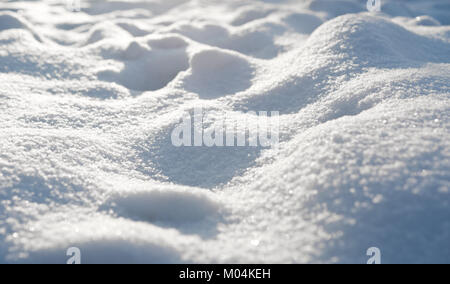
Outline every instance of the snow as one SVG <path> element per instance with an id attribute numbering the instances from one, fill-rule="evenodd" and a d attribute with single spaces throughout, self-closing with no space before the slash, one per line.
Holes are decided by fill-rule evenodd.
<path id="1" fill-rule="evenodd" d="M 29 1 L 1 1 L 0 6 L 0 227 L 0 263 L 66 263 L 66 249 L 80 247 L 84 263 L 367 263 L 367 248 L 380 248 L 383 263 L 450 263 L 450 218 L 450 6 L 447 0 L 423 1 L 384 0 L 381 13 L 368 12 L 364 0 L 256 1 L 151 0 L 81 1 L 81 12 L 68 12 L 65 1 L 53 0 Z M 206 113 L 205 128 L 226 117 L 249 124 L 255 132 L 260 121 L 252 112 L 280 111 L 280 143 L 277 148 L 255 147 L 174 147 L 170 136 L 183 117 L 200 106 Z"/>

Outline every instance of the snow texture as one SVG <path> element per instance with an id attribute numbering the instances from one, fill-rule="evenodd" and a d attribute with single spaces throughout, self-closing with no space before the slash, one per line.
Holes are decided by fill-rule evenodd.
<path id="1" fill-rule="evenodd" d="M 81 12 L 68 11 L 64 0 L 25 1 L 1 1 L 0 7 L 0 263 L 66 263 L 66 249 L 80 247 L 84 263 L 366 263 L 368 247 L 380 247 L 383 263 L 450 263 L 450 5 L 448 0 L 383 1 L 381 13 L 369 13 L 363 0 L 254 1 L 158 0 L 81 1 Z M 170 134 L 186 112 L 201 106 L 214 119 L 230 115 L 240 121 L 254 119 L 248 111 L 280 111 L 280 144 L 277 150 L 257 147 L 173 147 Z"/>

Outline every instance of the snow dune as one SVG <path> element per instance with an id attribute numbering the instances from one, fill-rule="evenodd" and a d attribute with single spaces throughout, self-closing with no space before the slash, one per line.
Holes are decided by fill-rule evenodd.
<path id="1" fill-rule="evenodd" d="M 268 1 L 137 0 L 104 1 L 82 0 L 82 12 L 67 11 L 64 1 L 9 1 L 0 3 L 0 214 L 0 263 L 66 263 L 66 249 L 80 247 L 83 263 L 366 263 L 368 247 L 380 247 L 383 263 L 450 263 L 450 144 L 450 6 L 447 1 L 383 1 L 382 13 L 368 13 L 365 1 L 350 0 Z M 280 141 L 278 149 L 255 147 L 173 147 L 170 135 L 185 114 L 200 106 L 207 112 L 206 125 L 230 115 L 238 121 L 256 121 L 250 111 L 280 111 Z"/>

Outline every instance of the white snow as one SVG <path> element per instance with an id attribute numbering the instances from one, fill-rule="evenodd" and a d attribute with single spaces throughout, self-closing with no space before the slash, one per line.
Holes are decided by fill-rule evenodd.
<path id="1" fill-rule="evenodd" d="M 0 263 L 66 263 L 66 249 L 80 247 L 84 263 L 366 263 L 368 247 L 379 247 L 383 263 L 450 263 L 450 5 L 448 0 L 421 1 L 383 0 L 382 13 L 367 13 L 365 0 L 254 1 L 156 0 L 81 0 L 82 12 L 68 11 L 64 0 L 1 1 L 0 7 Z M 174 147 L 170 136 L 186 112 L 191 112 L 198 106 L 207 111 L 206 126 L 226 116 L 258 125 L 251 112 L 280 111 L 280 146 L 276 149 L 253 147 Z"/>

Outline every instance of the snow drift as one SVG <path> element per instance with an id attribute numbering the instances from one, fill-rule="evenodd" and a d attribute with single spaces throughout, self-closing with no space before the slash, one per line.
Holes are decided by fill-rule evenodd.
<path id="1" fill-rule="evenodd" d="M 73 13 L 54 1 L 17 1 L 0 3 L 0 231 L 0 263 L 65 263 L 67 248 L 80 247 L 84 263 L 245 263 L 366 263 L 368 247 L 380 247 L 383 263 L 450 263 L 450 191 L 450 7 L 446 1 L 383 1 L 382 13 L 367 13 L 365 1 L 182 1 L 83 1 L 81 13 Z M 252 119 L 250 111 L 280 111 L 281 142 L 277 150 L 255 147 L 174 147 L 169 137 L 185 112 L 200 106 L 217 119 L 230 114 L 238 120 Z"/>

